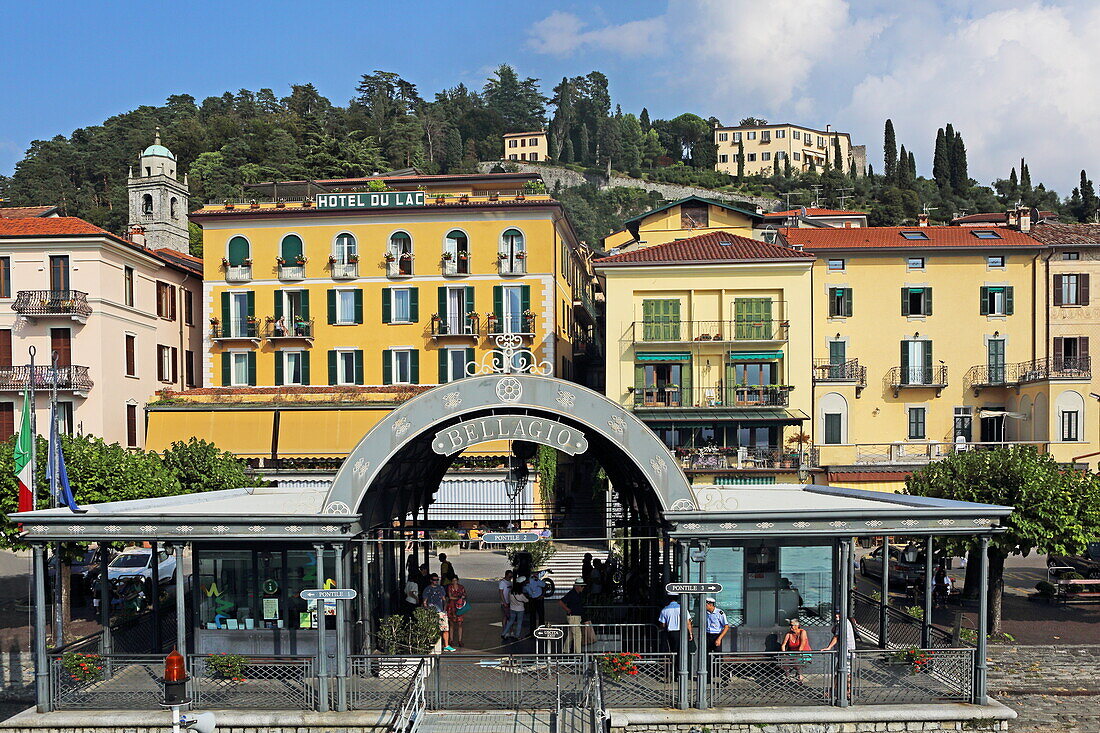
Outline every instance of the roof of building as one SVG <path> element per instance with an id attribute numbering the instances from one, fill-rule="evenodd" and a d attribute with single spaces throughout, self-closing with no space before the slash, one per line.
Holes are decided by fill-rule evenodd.
<path id="1" fill-rule="evenodd" d="M 546 130 L 533 130 L 535 131 L 503 133 L 504 137 L 520 136 L 539 135 L 546 134 Z"/>
<path id="2" fill-rule="evenodd" d="M 850 134 L 834 130 L 824 131 L 808 126 L 795 123 L 767 123 L 769 124 L 755 125 L 718 126 L 714 129 L 723 131 L 734 130 L 746 130 L 789 127 L 795 127 L 826 135 L 838 135 L 850 138 Z"/>
<path id="3" fill-rule="evenodd" d="M 765 218 L 786 218 L 803 215 L 807 216 L 828 217 L 866 217 L 868 212 L 849 210 L 838 210 L 819 208 L 806 208 L 804 209 L 793 209 L 784 211 L 768 212 L 764 214 Z"/>
<path id="4" fill-rule="evenodd" d="M 912 226 L 908 227 L 875 227 L 784 230 L 783 235 L 791 245 L 800 246 L 810 251 L 876 249 L 937 249 L 990 248 L 1035 247 L 1039 244 L 1027 234 L 1009 228 L 992 228 L 988 229 L 947 226 L 932 226 L 924 227 Z"/>
<path id="5" fill-rule="evenodd" d="M 984 223 L 995 224 L 1005 224 L 1007 221 L 1007 216 L 1005 212 L 986 212 L 982 213 L 976 213 L 958 217 L 951 220 L 950 224 L 954 225 L 965 224 L 980 224 Z M 1040 219 L 1056 218 L 1056 212 L 1050 211 L 1037 211 L 1038 215 Z"/>
<path id="6" fill-rule="evenodd" d="M 0 207 L 0 218 L 25 218 L 48 217 L 55 215 L 58 210 L 58 206 L 29 206 L 25 207 Z"/>
<path id="7" fill-rule="evenodd" d="M 636 249 L 595 260 L 594 267 L 661 264 L 676 265 L 686 265 L 702 263 L 725 263 L 749 261 L 786 261 L 813 260 L 813 256 L 782 245 L 773 244 L 736 235 L 726 232 L 709 232 L 698 236 Z"/>
<path id="8" fill-rule="evenodd" d="M 690 196 L 667 203 L 661 206 L 638 215 L 629 219 L 624 222 L 625 228 L 629 228 L 630 224 L 639 222 L 650 216 L 686 202 L 692 201 L 714 205 L 731 211 L 735 211 L 756 220 L 763 220 L 764 216 L 753 209 L 733 204 L 729 202 L 696 196 Z M 743 206 L 752 206 L 747 204 Z"/>
<path id="9" fill-rule="evenodd" d="M 176 269 L 183 270 L 192 275 L 202 276 L 201 260 L 184 253 L 166 249 L 154 250 L 114 234 L 104 229 L 77 217 L 61 217 L 7 218 L 0 217 L 0 239 L 13 239 L 38 237 L 49 238 L 101 237 L 151 256 Z"/>
<path id="10" fill-rule="evenodd" d="M 1100 224 L 1041 222 L 1031 227 L 1030 234 L 1033 238 L 1046 245 L 1083 244 L 1100 244 Z"/>

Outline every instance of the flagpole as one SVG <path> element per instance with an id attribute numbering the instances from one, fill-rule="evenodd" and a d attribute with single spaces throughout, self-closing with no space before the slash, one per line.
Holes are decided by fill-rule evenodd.
<path id="1" fill-rule="evenodd" d="M 31 344 L 28 348 L 29 360 L 28 399 L 30 414 L 31 449 L 29 454 L 30 476 L 30 489 L 32 511 L 37 509 L 36 477 L 35 473 L 37 460 L 36 452 L 35 388 L 35 370 L 34 359 L 37 348 Z M 42 623 L 31 623 L 35 653 L 36 676 L 46 662 L 45 658 L 39 660 L 38 650 L 46 648 L 45 639 L 39 641 L 39 635 L 45 636 L 44 612 L 36 612 L 36 618 L 42 619 Z M 30 589 L 27 598 L 35 599 L 34 589 L 37 579 L 34 577 L 40 566 L 32 560 L 32 568 L 29 578 Z M 43 584 L 47 578 L 42 578 Z"/>
<path id="2" fill-rule="evenodd" d="M 37 465 L 36 436 L 37 438 L 35 412 L 36 403 L 35 390 L 35 367 L 34 360 L 37 348 L 32 344 L 28 349 L 30 361 L 30 375 L 28 380 L 29 388 L 30 421 L 31 427 L 31 449 L 30 453 L 31 483 L 30 489 L 32 500 L 32 510 L 37 510 L 37 497 L 35 472 Z"/>
<path id="3" fill-rule="evenodd" d="M 58 352 L 52 349 L 51 355 L 50 420 L 50 436 L 48 446 L 48 453 L 50 488 L 50 508 L 58 508 L 58 476 L 57 453 L 60 450 L 57 423 Z M 54 642 L 55 648 L 63 646 L 63 625 L 62 568 L 61 543 L 57 541 L 54 545 L 55 568 L 54 589 L 53 595 L 54 607 L 55 637 Z"/>

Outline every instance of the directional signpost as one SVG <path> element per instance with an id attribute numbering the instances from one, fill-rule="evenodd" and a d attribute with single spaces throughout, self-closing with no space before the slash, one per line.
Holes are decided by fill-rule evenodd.
<path id="1" fill-rule="evenodd" d="M 672 594 L 715 594 L 723 591 L 723 586 L 718 583 L 668 583 L 665 587 L 667 593 Z"/>
<path id="2" fill-rule="evenodd" d="M 540 534 L 533 532 L 519 533 L 486 533 L 483 537 L 483 541 L 490 544 L 499 543 L 533 543 L 540 540 Z"/>
<path id="3" fill-rule="evenodd" d="M 357 590 L 349 588 L 347 589 L 303 589 L 299 595 L 304 600 L 351 600 L 357 598 Z"/>
<path id="4" fill-rule="evenodd" d="M 539 640 L 559 640 L 564 638 L 564 629 L 546 626 L 541 626 L 533 630 L 533 636 Z"/>

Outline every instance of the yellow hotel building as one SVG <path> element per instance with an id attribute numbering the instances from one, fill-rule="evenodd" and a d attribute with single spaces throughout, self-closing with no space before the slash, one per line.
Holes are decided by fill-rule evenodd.
<path id="1" fill-rule="evenodd" d="M 595 301 L 586 248 L 578 242 L 560 204 L 547 195 L 537 175 L 507 173 L 478 175 L 410 175 L 267 185 L 275 201 L 205 206 L 191 216 L 203 229 L 205 282 L 203 300 L 207 323 L 203 384 L 214 387 L 187 392 L 149 405 L 149 447 L 160 448 L 182 435 L 201 435 L 242 457 L 342 456 L 394 405 L 427 386 L 450 382 L 489 360 L 497 336 L 512 335 L 562 377 L 580 379 L 595 336 Z"/>

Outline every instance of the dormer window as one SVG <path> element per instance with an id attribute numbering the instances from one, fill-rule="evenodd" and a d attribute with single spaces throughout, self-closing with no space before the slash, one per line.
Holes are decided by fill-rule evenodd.
<path id="1" fill-rule="evenodd" d="M 903 238 L 907 240 L 928 240 L 929 236 L 924 232 L 912 230 L 910 231 L 903 231 L 900 233 Z"/>
<path id="2" fill-rule="evenodd" d="M 1001 239 L 1002 237 L 996 232 L 992 230 L 976 230 L 971 233 L 977 238 L 980 239 Z"/>

